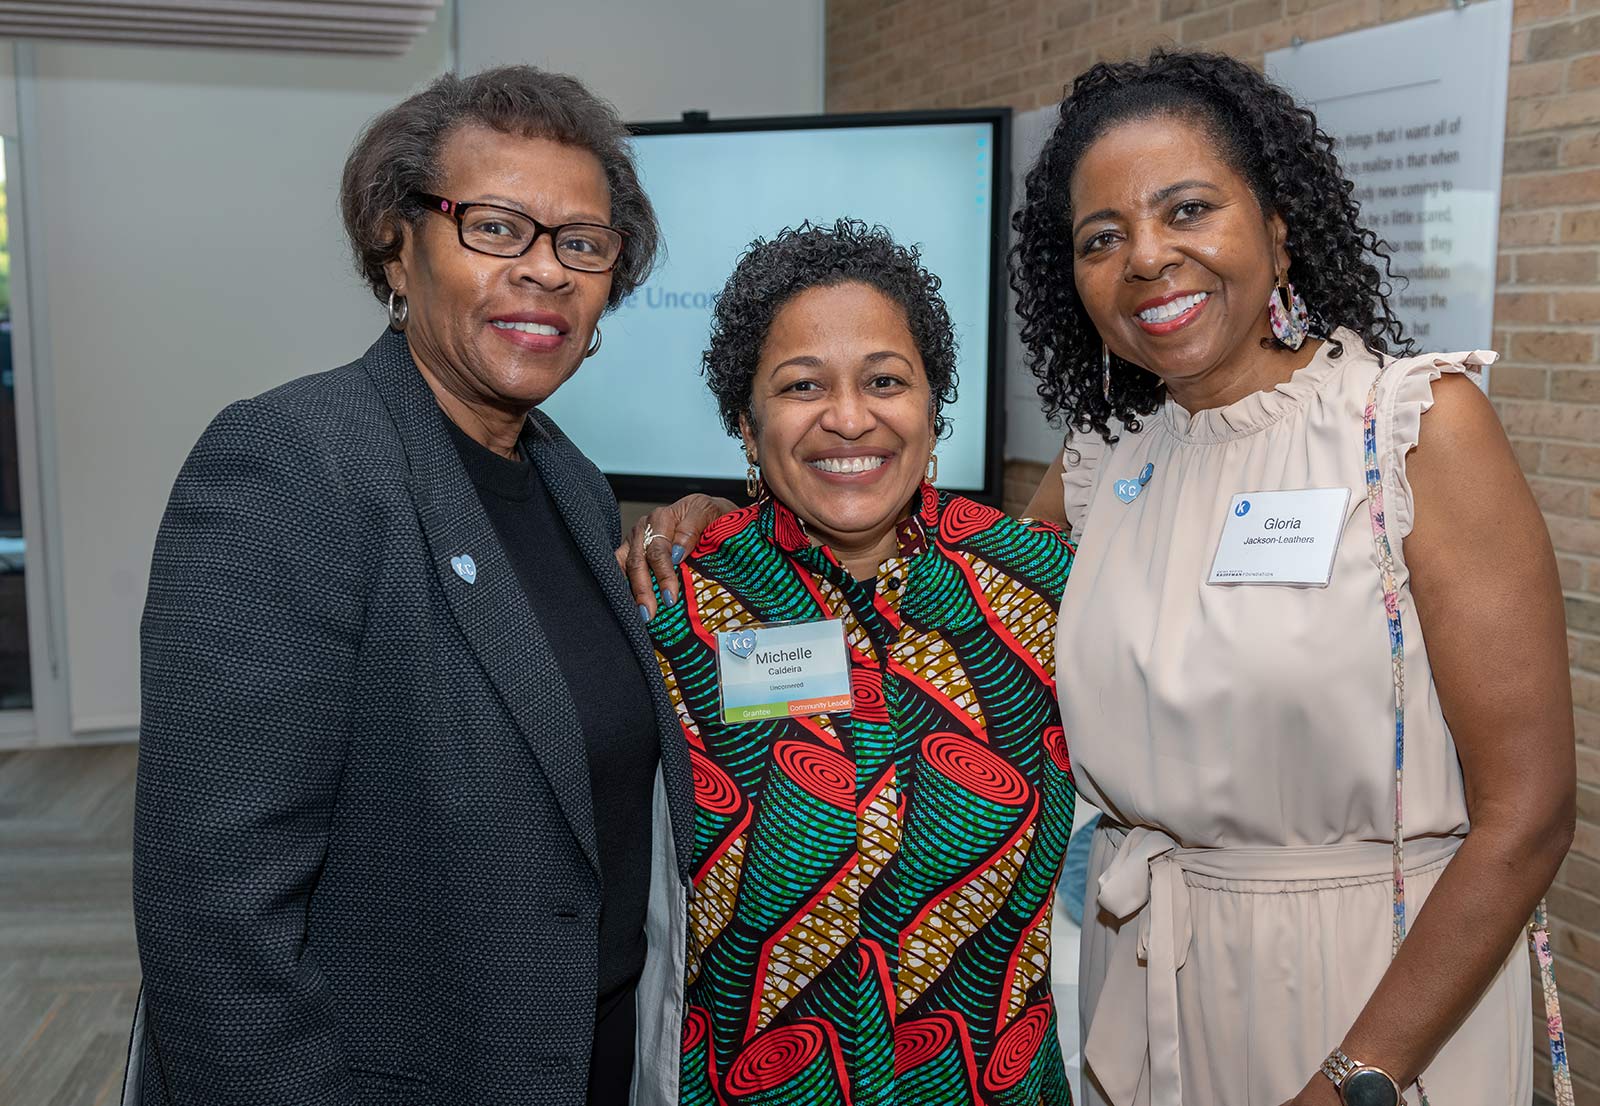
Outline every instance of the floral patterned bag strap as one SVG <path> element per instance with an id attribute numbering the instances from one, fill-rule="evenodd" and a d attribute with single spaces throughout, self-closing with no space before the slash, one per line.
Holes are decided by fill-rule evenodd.
<path id="1" fill-rule="evenodd" d="M 1389 635 L 1394 696 L 1395 815 L 1393 845 L 1393 896 L 1392 955 L 1398 951 L 1407 931 L 1403 859 L 1403 796 L 1405 665 L 1403 633 L 1393 552 L 1386 530 L 1382 480 L 1376 441 L 1376 407 L 1383 374 L 1382 368 L 1372 383 L 1365 405 L 1363 431 L 1365 476 L 1374 546 L 1379 567 Z M 1549 938 L 1546 903 L 1539 902 L 1528 928 L 1544 991 L 1550 1052 L 1557 1106 L 1575 1106 Z M 1428 1106 L 1428 1097 L 1420 1079 L 1416 1083 L 1422 1106 Z"/>

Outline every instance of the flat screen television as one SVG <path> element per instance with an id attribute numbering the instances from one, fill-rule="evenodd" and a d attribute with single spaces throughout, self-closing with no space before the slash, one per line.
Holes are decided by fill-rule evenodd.
<path id="1" fill-rule="evenodd" d="M 1000 450 L 1003 427 L 1003 247 L 1009 195 L 1009 109 L 696 120 L 635 125 L 635 146 L 643 180 L 663 227 L 667 256 L 656 272 L 623 306 L 602 321 L 603 350 L 542 406 L 608 476 L 620 499 L 666 502 L 694 490 L 743 501 L 745 462 L 740 442 L 725 433 L 700 370 L 714 298 L 749 242 L 805 220 L 822 224 L 846 215 L 886 226 L 900 242 L 920 246 L 924 266 L 939 276 L 959 342 L 959 395 L 948 413 L 952 430 L 939 447 L 939 485 L 997 504 L 1001 493 Z"/>

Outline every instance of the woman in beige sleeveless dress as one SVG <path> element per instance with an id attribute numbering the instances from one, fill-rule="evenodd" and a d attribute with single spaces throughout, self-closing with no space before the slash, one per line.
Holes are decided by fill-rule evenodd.
<path id="1" fill-rule="evenodd" d="M 1115 1106 L 1267 1106 L 1418 1101 L 1417 1077 L 1435 1106 L 1525 1106 L 1531 1099 L 1533 1010 L 1522 928 L 1571 841 L 1574 794 L 1573 734 L 1560 593 L 1545 526 L 1490 406 L 1466 376 L 1492 363 L 1493 353 L 1387 356 L 1407 348 L 1328 141 L 1283 92 L 1237 61 L 1201 55 L 1156 55 L 1147 63 L 1096 66 L 1078 80 L 1029 182 L 1015 262 L 1025 336 L 1048 408 L 1073 428 L 1062 462 L 1028 513 L 1061 503 L 1080 547 L 1060 615 L 1057 678 L 1064 725 L 1080 792 L 1105 812 L 1091 859 L 1080 988 L 1087 1102 Z M 1369 500 L 1362 426 L 1371 395 L 1385 529 L 1391 546 L 1404 667 L 1404 942 L 1393 956 L 1396 714 L 1389 622 Z M 1251 502 L 1275 521 L 1241 539 Z"/>

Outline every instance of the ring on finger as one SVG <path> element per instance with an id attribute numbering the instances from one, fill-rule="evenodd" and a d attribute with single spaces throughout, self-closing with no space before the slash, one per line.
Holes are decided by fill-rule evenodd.
<path id="1" fill-rule="evenodd" d="M 658 532 L 648 523 L 646 523 L 640 549 L 646 549 L 651 542 L 658 539 L 665 540 L 665 535 Z"/>

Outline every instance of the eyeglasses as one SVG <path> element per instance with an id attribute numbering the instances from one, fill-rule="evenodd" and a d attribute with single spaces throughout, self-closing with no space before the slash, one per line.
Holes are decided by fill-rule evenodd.
<path id="1" fill-rule="evenodd" d="M 602 273 L 610 271 L 618 262 L 626 237 L 624 233 L 606 225 L 586 223 L 546 225 L 520 212 L 491 204 L 453 201 L 433 194 L 418 192 L 413 196 L 428 209 L 452 217 L 457 226 L 460 244 L 470 250 L 495 257 L 512 258 L 526 254 L 542 235 L 550 234 L 556 259 L 565 267 L 580 272 Z"/>

